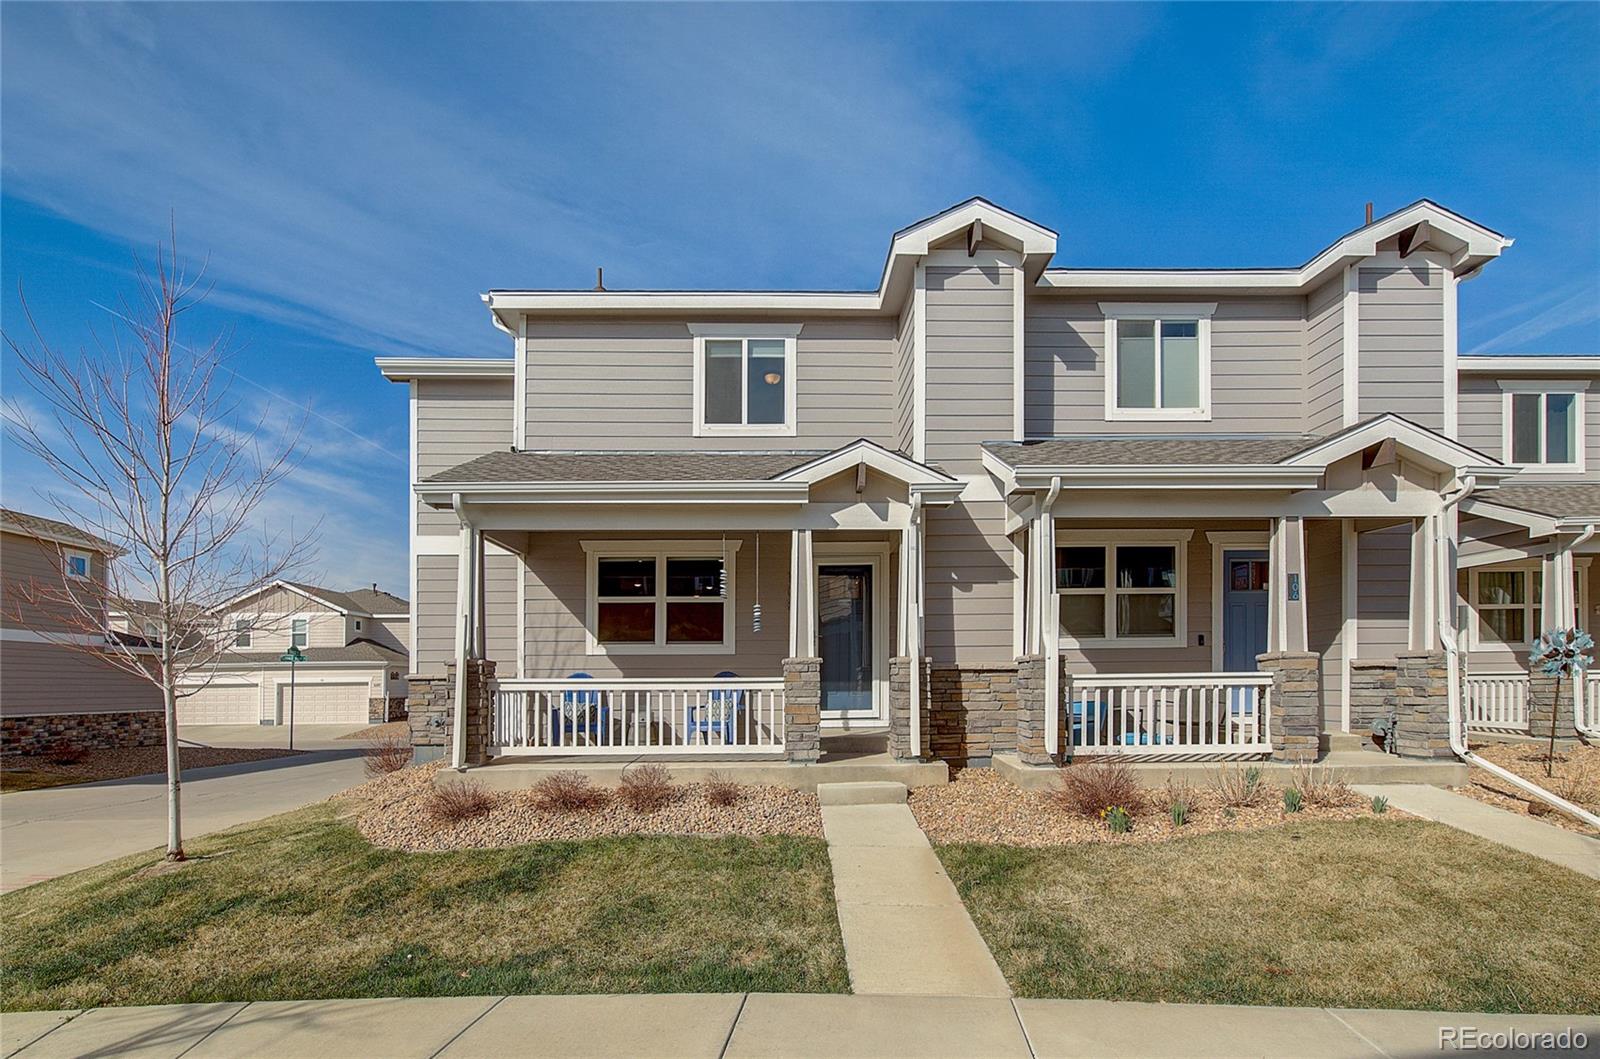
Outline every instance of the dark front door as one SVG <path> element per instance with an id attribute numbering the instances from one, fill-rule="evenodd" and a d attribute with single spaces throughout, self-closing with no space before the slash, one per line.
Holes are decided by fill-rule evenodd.
<path id="1" fill-rule="evenodd" d="M 1254 672 L 1257 667 L 1256 656 L 1267 650 L 1269 569 L 1267 553 L 1263 551 L 1225 551 L 1223 558 L 1223 670 L 1230 672 Z"/>
<path id="2" fill-rule="evenodd" d="M 821 564 L 818 568 L 817 603 L 818 644 L 821 661 L 821 710 L 836 713 L 870 711 L 874 708 L 873 586 L 873 567 L 869 564 Z"/>

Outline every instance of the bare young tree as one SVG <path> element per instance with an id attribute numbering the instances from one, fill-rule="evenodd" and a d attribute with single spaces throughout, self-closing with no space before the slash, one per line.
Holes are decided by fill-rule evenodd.
<path id="1" fill-rule="evenodd" d="M 47 499 L 63 519 L 101 536 L 119 550 L 120 562 L 107 562 L 105 578 L 65 578 L 24 589 L 31 613 L 50 615 L 73 631 L 59 634 L 40 628 L 41 637 L 83 651 L 159 687 L 164 703 L 168 794 L 168 860 L 183 860 L 177 701 L 209 684 L 220 656 L 233 645 L 236 631 L 222 607 L 284 576 L 303 560 L 315 528 L 269 527 L 263 503 L 292 469 L 303 420 L 283 424 L 284 409 L 270 405 L 249 419 L 231 393 L 231 356 L 225 332 L 196 345 L 179 341 L 179 325 L 206 297 L 198 275 L 191 280 L 178 256 L 175 232 L 169 244 L 157 247 L 153 265 L 139 265 L 134 297 L 122 301 L 114 340 L 69 355 L 47 341 L 24 301 L 28 338 L 4 337 L 22 365 L 21 376 L 39 403 L 6 398 L 7 432 L 60 480 Z M 106 628 L 106 615 L 119 610 L 154 632 L 150 638 L 115 634 Z"/>

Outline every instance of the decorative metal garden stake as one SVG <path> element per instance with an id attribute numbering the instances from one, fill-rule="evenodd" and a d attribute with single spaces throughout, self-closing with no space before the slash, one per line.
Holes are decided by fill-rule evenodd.
<path id="1" fill-rule="evenodd" d="M 1567 678 L 1573 682 L 1574 692 L 1578 681 L 1591 663 L 1594 641 L 1588 633 L 1576 628 L 1556 628 L 1545 633 L 1532 643 L 1530 649 L 1530 671 L 1538 666 L 1544 674 L 1555 677 L 1555 702 L 1552 706 L 1549 748 L 1546 761 L 1547 778 L 1552 776 L 1557 728 L 1557 716 L 1562 679 Z"/>

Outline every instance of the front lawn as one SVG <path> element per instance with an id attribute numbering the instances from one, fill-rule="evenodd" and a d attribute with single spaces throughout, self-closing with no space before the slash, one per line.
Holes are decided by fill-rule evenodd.
<path id="1" fill-rule="evenodd" d="M 1373 819 L 1294 823 L 1259 831 L 1209 834 L 1157 843 L 1029 848 L 979 844 L 939 846 L 938 853 L 1013 988 L 1020 996 L 1308 1006 L 1411 1008 L 1466 1011 L 1590 1013 L 1600 1011 L 1600 918 L 1593 879 L 1429 822 Z"/>
<path id="2" fill-rule="evenodd" d="M 517 993 L 765 991 L 844 992 L 848 985 L 825 845 L 813 837 L 707 838 L 637 836 L 549 842 L 503 849 L 420 854 L 375 848 L 326 803 L 188 843 L 191 864 L 163 866 L 151 852 L 0 896 L 5 972 L 0 988 L 0 1010 L 239 1000 Z"/>

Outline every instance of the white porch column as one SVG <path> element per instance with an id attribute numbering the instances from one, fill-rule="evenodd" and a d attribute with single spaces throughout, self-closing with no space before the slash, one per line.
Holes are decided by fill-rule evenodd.
<path id="1" fill-rule="evenodd" d="M 1306 583 L 1306 548 L 1303 516 L 1280 516 L 1272 520 L 1269 546 L 1268 651 L 1304 652 L 1308 650 Z"/>
<path id="2" fill-rule="evenodd" d="M 1412 651 L 1432 650 L 1438 642 L 1437 632 L 1439 592 L 1436 515 L 1413 519 L 1410 544 L 1410 581 L 1408 635 L 1408 649 Z"/>
<path id="3" fill-rule="evenodd" d="M 908 677 L 909 719 L 909 741 L 915 757 L 920 758 L 922 753 L 921 718 L 921 691 L 925 573 L 923 553 L 923 509 L 918 496 L 914 500 L 903 539 L 907 562 L 907 574 L 902 595 L 906 603 L 905 640 L 910 669 Z"/>
<path id="4" fill-rule="evenodd" d="M 1340 638 L 1341 648 L 1341 731 L 1349 733 L 1351 720 L 1352 664 L 1358 654 L 1359 644 L 1358 602 L 1359 596 L 1359 538 L 1353 519 L 1342 519 L 1341 524 L 1341 601 L 1342 625 Z"/>
<path id="5" fill-rule="evenodd" d="M 1543 628 L 1530 631 L 1530 637 L 1552 628 L 1574 625 L 1575 600 L 1572 588 L 1574 563 L 1571 548 L 1558 546 L 1553 553 L 1545 557 L 1541 564 L 1542 582 L 1541 587 L 1542 603 L 1541 623 Z"/>
<path id="6" fill-rule="evenodd" d="M 1055 565 L 1056 531 L 1054 505 L 1043 505 L 1035 534 L 1039 539 L 1037 553 L 1038 559 L 1034 581 L 1037 600 L 1035 623 L 1045 668 L 1044 745 L 1046 754 L 1052 756 L 1060 754 L 1059 737 L 1061 698 L 1060 677 L 1060 623 L 1058 599 L 1055 588 Z"/>
<path id="7" fill-rule="evenodd" d="M 455 623 L 456 627 L 455 672 L 451 750 L 452 768 L 465 768 L 467 726 L 466 719 L 466 675 L 469 658 L 477 657 L 479 629 L 477 600 L 480 569 L 481 541 L 477 531 L 462 518 L 458 555 L 458 576 Z"/>
<path id="8" fill-rule="evenodd" d="M 815 580 L 813 569 L 812 530 L 795 528 L 792 532 L 791 555 L 791 606 L 790 649 L 791 657 L 815 657 L 817 649 L 815 622 Z"/>

